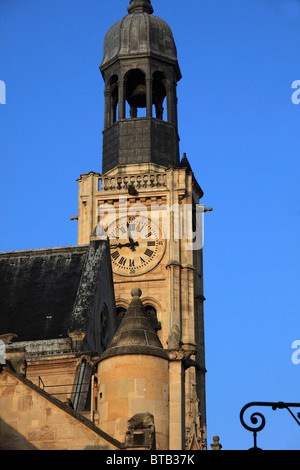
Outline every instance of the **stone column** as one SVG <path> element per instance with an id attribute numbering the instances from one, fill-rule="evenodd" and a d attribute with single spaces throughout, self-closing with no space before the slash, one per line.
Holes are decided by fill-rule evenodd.
<path id="1" fill-rule="evenodd" d="M 171 360 L 169 363 L 169 450 L 185 450 L 185 404 L 184 381 L 184 373 L 181 360 Z"/>
<path id="2" fill-rule="evenodd" d="M 118 120 L 125 119 L 125 100 L 124 85 L 124 81 L 123 77 L 121 77 L 118 83 L 118 101 L 119 105 L 118 112 Z"/>
<path id="3" fill-rule="evenodd" d="M 100 174 L 91 172 L 89 174 L 81 175 L 80 179 L 77 180 L 79 184 L 79 195 L 78 218 L 78 245 L 89 244 L 95 229 L 98 222 L 97 217 L 97 205 L 96 192 L 98 194 Z"/>
<path id="4" fill-rule="evenodd" d="M 111 124 L 111 101 L 110 92 L 106 90 L 104 93 L 105 100 L 105 104 L 104 123 L 104 129 L 107 129 Z"/>
<path id="5" fill-rule="evenodd" d="M 152 118 L 152 79 L 148 78 L 146 80 L 146 116 L 150 118 L 151 116 Z"/>
<path id="6" fill-rule="evenodd" d="M 174 104 L 175 106 L 174 92 L 174 88 L 173 84 L 169 82 L 167 85 L 167 110 L 168 122 L 172 124 L 176 124 L 175 121 Z"/>

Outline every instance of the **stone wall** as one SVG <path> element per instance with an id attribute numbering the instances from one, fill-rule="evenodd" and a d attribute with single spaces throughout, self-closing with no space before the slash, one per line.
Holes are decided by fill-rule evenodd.
<path id="1" fill-rule="evenodd" d="M 178 138 L 176 126 L 162 120 L 151 118 L 134 118 L 132 119 L 124 119 L 115 123 L 103 132 L 103 164 L 102 173 L 105 173 L 118 165 L 123 165 L 139 163 L 156 163 L 168 167 L 171 165 L 177 166 L 179 157 Z"/>
<path id="2" fill-rule="evenodd" d="M 91 422 L 61 402 L 41 390 L 23 377 L 4 368 L 0 374 L 0 450 L 117 450 L 123 447 L 121 443 L 113 439 L 98 428 Z"/>
<path id="3" fill-rule="evenodd" d="M 136 414 L 149 413 L 154 416 L 154 420 L 157 450 L 168 450 L 169 430 L 168 391 L 169 378 L 168 373 L 168 361 L 160 357 L 141 355 L 125 355 L 121 356 L 110 357 L 100 362 L 98 368 L 98 375 L 100 379 L 99 402 L 100 424 L 101 428 L 117 439 L 124 441 L 129 420 Z"/>
<path id="4" fill-rule="evenodd" d="M 119 164 L 119 138 L 120 134 L 119 125 L 119 121 L 112 126 L 108 129 L 103 132 L 103 150 L 102 169 L 102 173 L 104 173 L 110 169 L 113 168 Z"/>

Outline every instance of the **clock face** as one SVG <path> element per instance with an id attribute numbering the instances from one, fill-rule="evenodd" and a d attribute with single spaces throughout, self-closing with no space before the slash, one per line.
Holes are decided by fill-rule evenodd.
<path id="1" fill-rule="evenodd" d="M 114 273 L 125 276 L 137 276 L 146 273 L 155 267 L 161 259 L 165 250 L 165 242 L 159 239 L 159 228 L 153 222 L 139 216 L 135 217 L 121 218 L 109 226 L 107 232 L 110 242 L 112 266 Z"/>

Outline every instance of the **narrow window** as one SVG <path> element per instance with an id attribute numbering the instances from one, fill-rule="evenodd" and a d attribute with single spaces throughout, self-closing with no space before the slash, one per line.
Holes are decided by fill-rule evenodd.
<path id="1" fill-rule="evenodd" d="M 125 79 L 125 95 L 126 101 L 129 106 L 129 118 L 145 117 L 146 101 L 146 86 L 145 75 L 140 69 L 135 69 L 128 72 Z"/>
<path id="2" fill-rule="evenodd" d="M 163 120 L 164 118 L 164 108 L 166 96 L 166 94 L 165 77 L 163 73 L 158 71 L 153 74 L 152 96 L 154 111 L 153 115 L 158 119 Z"/>

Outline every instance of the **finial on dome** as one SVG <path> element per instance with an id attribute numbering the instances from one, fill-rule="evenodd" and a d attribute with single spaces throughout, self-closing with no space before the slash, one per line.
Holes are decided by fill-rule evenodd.
<path id="1" fill-rule="evenodd" d="M 137 288 L 133 288 L 131 292 L 132 297 L 141 297 L 142 293 L 141 289 L 136 287 Z"/>
<path id="2" fill-rule="evenodd" d="M 130 4 L 128 8 L 127 9 L 129 13 L 129 14 L 136 13 L 140 13 L 145 12 L 149 14 L 152 14 L 154 11 L 150 0 L 130 0 Z"/>

